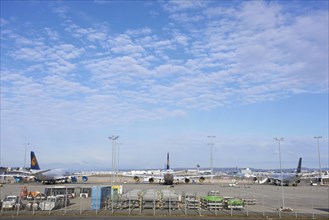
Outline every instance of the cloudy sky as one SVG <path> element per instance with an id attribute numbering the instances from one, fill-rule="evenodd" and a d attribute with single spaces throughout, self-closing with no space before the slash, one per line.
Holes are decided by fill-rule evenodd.
<path id="1" fill-rule="evenodd" d="M 297 166 L 298 158 L 303 156 L 303 166 L 318 168 L 317 143 L 313 136 L 323 136 L 319 141 L 322 167 L 329 167 L 328 152 L 328 1 L 107 1 L 103 0 L 87 1 L 9 1 L 3 0 L 1 6 L 1 166 L 24 166 L 25 147 L 36 152 L 41 168 L 98 169 L 111 169 L 111 143 L 108 136 L 119 135 L 119 168 L 164 168 L 166 153 L 170 152 L 172 167 L 195 167 L 197 163 L 204 168 L 209 167 L 209 141 L 214 142 L 213 161 L 215 167 L 279 168 L 278 144 L 273 137 L 284 137 L 281 147 L 283 168 L 293 168 Z M 211 141 L 207 136 L 216 136 Z"/>

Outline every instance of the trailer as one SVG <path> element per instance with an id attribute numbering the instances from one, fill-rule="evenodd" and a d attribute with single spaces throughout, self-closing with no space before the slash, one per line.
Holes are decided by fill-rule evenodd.
<path id="1" fill-rule="evenodd" d="M 170 209 L 174 210 L 179 208 L 179 206 L 182 201 L 182 196 L 174 191 L 175 190 L 169 189 L 163 189 L 165 190 L 161 190 L 161 197 L 162 205 L 162 209 Z"/>
<path id="2" fill-rule="evenodd" d="M 230 209 L 244 209 L 245 206 L 244 201 L 243 199 L 234 198 L 232 199 L 226 200 L 225 203 L 225 208 Z"/>
<path id="3" fill-rule="evenodd" d="M 127 192 L 119 196 L 117 204 L 117 208 L 123 209 L 128 208 L 132 209 L 140 207 L 140 203 L 142 191 L 140 190 L 135 189 Z"/>
<path id="4" fill-rule="evenodd" d="M 143 209 L 148 209 L 161 208 L 162 206 L 161 195 L 160 191 L 153 189 L 149 189 L 142 192 L 141 204 Z"/>
<path id="5" fill-rule="evenodd" d="M 202 197 L 201 202 L 202 206 L 204 209 L 213 210 L 217 210 L 222 208 L 223 206 L 224 201 L 224 197 L 216 195 L 209 195 Z"/>
<path id="6" fill-rule="evenodd" d="M 183 198 L 184 199 L 183 201 L 185 204 L 186 209 L 192 209 L 196 210 L 201 208 L 201 203 L 199 197 L 195 194 L 186 194 Z"/>

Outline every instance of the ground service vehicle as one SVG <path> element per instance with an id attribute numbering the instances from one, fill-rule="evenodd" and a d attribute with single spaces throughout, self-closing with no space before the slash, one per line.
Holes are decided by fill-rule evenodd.
<path id="1" fill-rule="evenodd" d="M 19 196 L 13 195 L 9 195 L 8 197 L 7 195 L 3 201 L 2 208 L 4 210 L 13 210 L 17 207 L 21 207 L 22 205 L 21 200 L 20 202 Z"/>

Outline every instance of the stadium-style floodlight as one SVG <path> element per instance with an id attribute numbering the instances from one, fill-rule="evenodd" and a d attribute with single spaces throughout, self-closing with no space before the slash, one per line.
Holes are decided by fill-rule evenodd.
<path id="1" fill-rule="evenodd" d="M 208 146 L 209 144 L 210 148 L 210 161 L 211 175 L 211 179 L 213 179 L 213 148 L 214 144 L 213 139 L 217 136 L 208 136 L 209 140 Z"/>
<path id="2" fill-rule="evenodd" d="M 273 138 L 276 139 L 274 140 L 278 142 L 279 149 L 279 153 L 280 167 L 281 179 L 280 183 L 281 181 L 281 185 L 282 201 L 282 208 L 284 208 L 285 207 L 284 200 L 283 182 L 282 164 L 281 161 L 281 141 L 285 140 L 283 139 L 285 138 Z"/>
<path id="3" fill-rule="evenodd" d="M 320 138 L 321 140 L 322 136 L 317 136 L 313 137 L 317 140 L 318 152 L 319 166 L 319 176 L 320 184 L 322 184 L 322 173 L 321 168 L 320 153 L 319 140 Z"/>

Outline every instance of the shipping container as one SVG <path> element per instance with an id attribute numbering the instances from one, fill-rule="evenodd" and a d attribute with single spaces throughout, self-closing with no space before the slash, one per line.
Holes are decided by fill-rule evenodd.
<path id="1" fill-rule="evenodd" d="M 111 186 L 93 186 L 92 189 L 92 195 L 91 208 L 94 210 L 101 209 L 105 207 L 106 209 L 109 202 L 111 195 Z"/>

